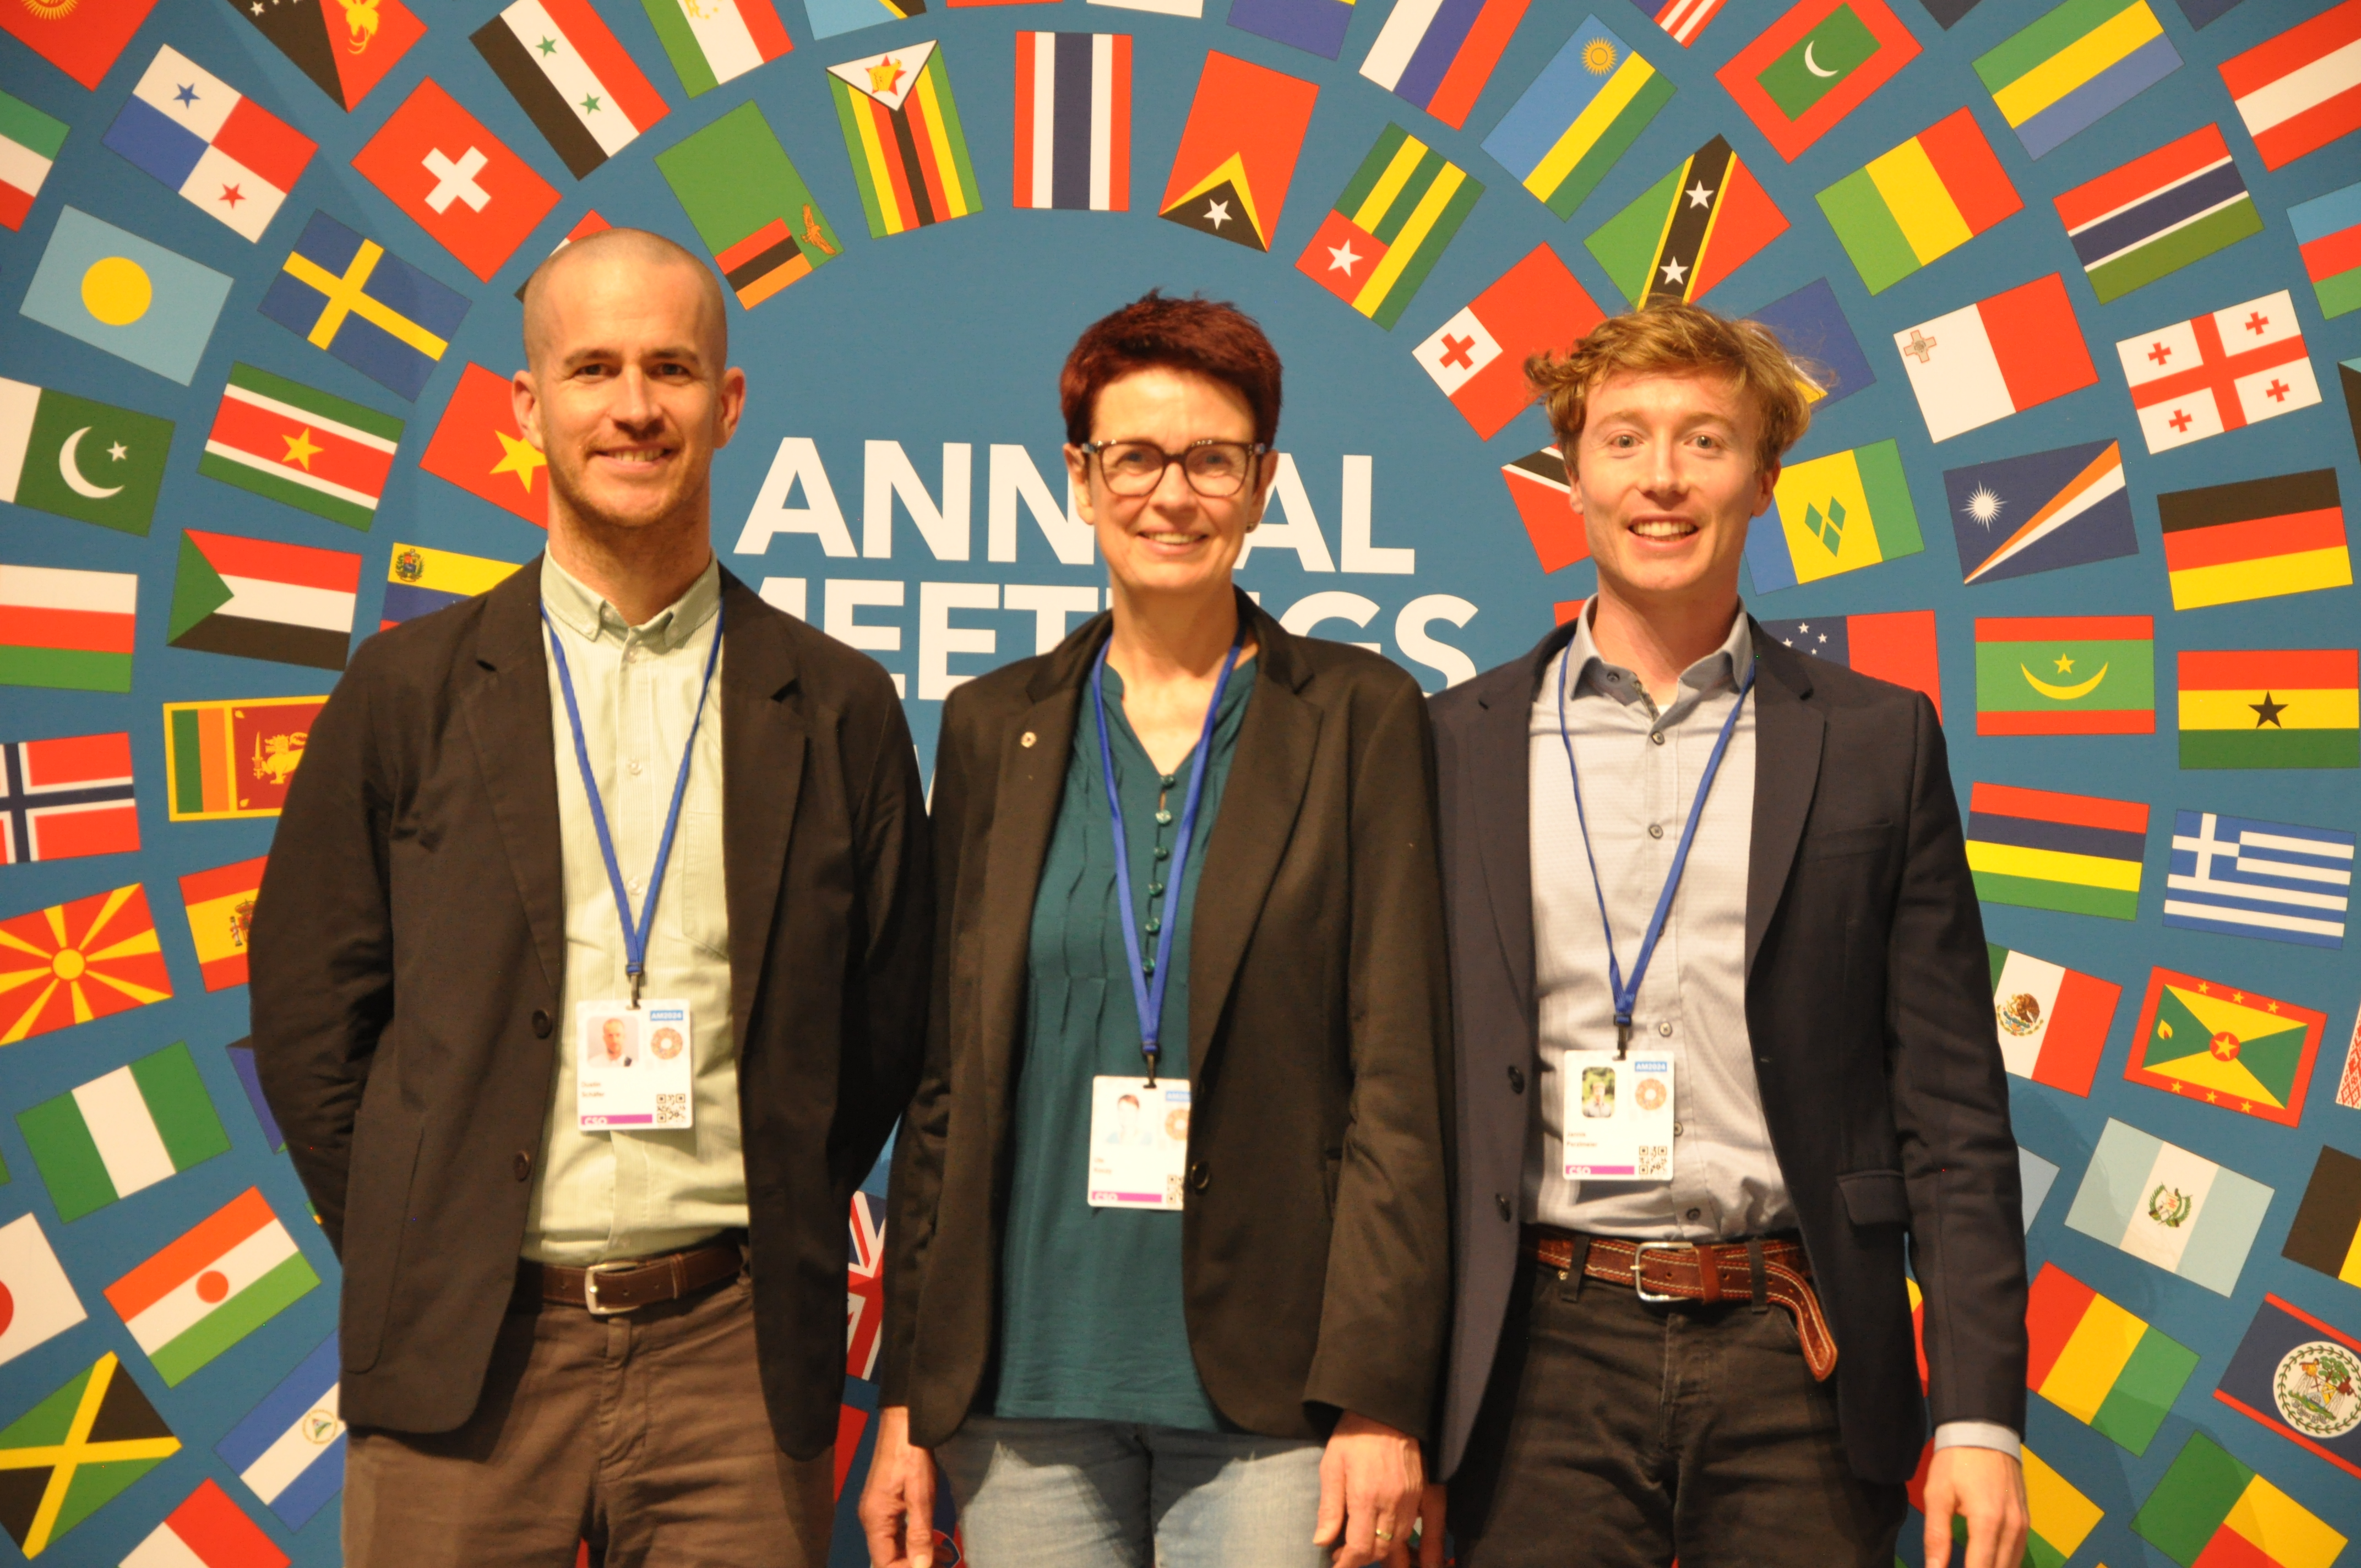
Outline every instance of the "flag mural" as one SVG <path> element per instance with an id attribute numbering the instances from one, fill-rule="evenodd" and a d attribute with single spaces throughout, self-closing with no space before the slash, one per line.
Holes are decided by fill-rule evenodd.
<path id="1" fill-rule="evenodd" d="M 2137 554 L 2139 550 L 2119 442 L 2091 443 L 1944 471 L 1943 478 L 1964 583 L 1971 586 Z"/>
<path id="2" fill-rule="evenodd" d="M 2316 405 L 2321 397 L 2290 292 L 2285 290 L 2121 341 L 2115 344 L 2148 451 L 2157 453 Z"/>
<path id="3" fill-rule="evenodd" d="M 115 732 L 0 743 L 0 866 L 79 857 L 137 851 L 140 845 L 130 735 Z"/>
<path id="4" fill-rule="evenodd" d="M 2182 650 L 2178 656 L 2180 762 L 2183 769 L 2361 768 L 2361 654 L 2350 649 L 2282 650 Z"/>
<path id="5" fill-rule="evenodd" d="M 324 212 L 315 212 L 258 305 L 262 314 L 406 400 L 417 400 L 470 308 L 467 299 Z"/>
<path id="6" fill-rule="evenodd" d="M 1398 0 L 1360 68 L 1360 74 L 1455 129 L 1462 128 L 1532 0 Z"/>
<path id="7" fill-rule="evenodd" d="M 2290 1126 L 2297 1124 L 2325 1018 L 2316 1011 L 2241 987 L 2159 969 L 2153 970 L 2125 1069 L 2126 1080 Z"/>
<path id="8" fill-rule="evenodd" d="M 1570 218 L 1674 95 L 1672 82 L 1592 16 L 1568 40 L 1483 142 L 1486 150 L 1561 219 Z"/>
<path id="9" fill-rule="evenodd" d="M 878 239 L 976 213 L 983 207 L 943 54 L 932 41 L 828 67 L 829 82 L 872 236 Z"/>
<path id="10" fill-rule="evenodd" d="M 2305 276 L 2312 284 L 2323 316 L 2336 317 L 2361 307 L 2361 185 L 2354 185 L 2290 208 L 2287 218 L 2301 246 Z"/>
<path id="11" fill-rule="evenodd" d="M 1213 50 L 1207 54 L 1159 208 L 1161 218 L 1261 252 L 1269 249 L 1320 91 L 1317 85 Z"/>
<path id="12" fill-rule="evenodd" d="M 29 1558 L 38 1557 L 181 1449 L 181 1444 L 115 1354 L 108 1352 L 0 1431 L 0 1473 L 7 1481 L 0 1495 L 0 1526 Z"/>
<path id="13" fill-rule="evenodd" d="M 1845 317 L 1828 281 L 1822 278 L 1753 311 L 1745 318 L 1771 331 L 1804 369 L 1803 389 L 1807 405 L 1817 414 L 1873 384 L 1877 377 Z"/>
<path id="14" fill-rule="evenodd" d="M 251 242 L 259 239 L 317 149 L 315 143 L 168 45 L 159 50 L 103 139 L 107 147 Z"/>
<path id="15" fill-rule="evenodd" d="M 169 783 L 168 814 L 172 822 L 276 817 L 283 805 L 287 788 L 307 746 L 310 727 L 325 700 L 323 696 L 168 703 L 164 707 L 165 770 Z"/>
<path id="16" fill-rule="evenodd" d="M 397 544 L 388 569 L 388 583 L 381 611 L 380 630 L 486 592 L 517 570 L 518 564 L 419 546 Z"/>
<path id="17" fill-rule="evenodd" d="M 229 291 L 230 278 L 154 242 L 69 206 L 62 210 L 19 309 L 25 316 L 184 387 L 192 381 Z"/>
<path id="18" fill-rule="evenodd" d="M 0 92 L 0 225 L 20 231 L 61 149 L 69 128 L 65 124 L 11 94 Z"/>
<path id="19" fill-rule="evenodd" d="M 2232 1296 L 2272 1196 L 2271 1188 L 2111 1116 L 2107 1121 L 2067 1218 L 2067 1226 L 2224 1297 Z"/>
<path id="20" fill-rule="evenodd" d="M 1787 646 L 1867 675 L 1925 693 L 1941 717 L 1942 699 L 1936 619 L 1933 612 L 1905 610 L 1783 620 L 1765 619 L 1759 621 L 1765 635 Z"/>
<path id="21" fill-rule="evenodd" d="M 257 858 L 181 877 L 180 889 L 205 989 L 210 992 L 245 984 L 247 977 L 247 949 L 256 900 L 267 857 Z"/>
<path id="22" fill-rule="evenodd" d="M 2361 1159 L 2332 1146 L 2321 1147 L 2282 1250 L 2282 1255 L 2330 1277 L 2361 1288 Z"/>
<path id="23" fill-rule="evenodd" d="M 517 0 L 470 36 L 479 54 L 577 180 L 588 176 L 667 114 L 669 107 L 588 0 Z"/>
<path id="24" fill-rule="evenodd" d="M 488 281 L 560 200 L 556 190 L 432 80 L 422 82 L 353 160 L 353 166 L 480 280 Z"/>
<path id="25" fill-rule="evenodd" d="M 251 4 L 232 7 L 342 110 L 350 112 L 426 33 L 426 26 L 399 0 L 379 0 L 367 6 L 347 5 L 343 0 L 277 0 L 258 9 Z"/>
<path id="26" fill-rule="evenodd" d="M 1402 128 L 1390 125 L 1375 142 L 1297 262 L 1298 269 L 1364 315 L 1389 329 L 1395 324 L 1484 192 L 1482 184 Z"/>
<path id="27" fill-rule="evenodd" d="M 174 992 L 143 884 L 130 884 L 0 920 L 0 1047 L 170 999 Z"/>
<path id="28" fill-rule="evenodd" d="M 319 1277 L 258 1189 L 250 1188 L 106 1288 L 104 1296 L 168 1387 L 180 1384 L 319 1285 Z"/>
<path id="29" fill-rule="evenodd" d="M 231 1146 L 186 1044 L 178 1043 L 17 1113 L 17 1124 L 62 1220 L 71 1222 L 147 1189 L 226 1151 Z"/>
<path id="30" fill-rule="evenodd" d="M 2339 487 L 2333 467 L 2163 494 L 2158 498 L 2173 609 L 2177 610 L 2350 586 L 2353 580 Z"/>
<path id="31" fill-rule="evenodd" d="M 2059 275 L 2052 274 L 1893 334 L 1931 439 L 1938 443 L 2094 384 L 2098 378 Z"/>
<path id="32" fill-rule="evenodd" d="M 130 533 L 146 535 L 151 527 L 173 429 L 170 421 L 18 381 L 0 378 L 0 499 Z"/>
<path id="33" fill-rule="evenodd" d="M 773 0 L 642 0 L 642 5 L 686 93 L 692 99 L 792 51 L 793 44 Z"/>
<path id="34" fill-rule="evenodd" d="M 198 467 L 200 473 L 357 530 L 369 528 L 391 469 L 405 422 L 284 377 L 242 364 L 233 366 Z"/>
<path id="35" fill-rule="evenodd" d="M 1016 35 L 1013 105 L 1014 138 L 1012 205 L 1021 208 L 1121 212 L 1130 207 L 1132 38 L 1122 34 L 1021 32 Z"/>
<path id="36" fill-rule="evenodd" d="M 28 1212 L 0 1227 L 0 1289 L 10 1307 L 5 1322 L 0 1322 L 0 1366 L 86 1321 L 87 1314 L 36 1216 Z"/>
<path id="37" fill-rule="evenodd" d="M 1883 0 L 1801 0 L 1716 73 L 1719 82 L 1783 159 L 1793 161 L 1917 57 L 1921 49 L 1910 30 Z"/>
<path id="38" fill-rule="evenodd" d="M 1979 895 L 1984 901 L 2127 920 L 2136 919 L 2148 811 L 2144 804 L 1977 782 L 1971 787 L 1965 827 L 1968 860 Z"/>
<path id="39" fill-rule="evenodd" d="M 1974 70 L 2002 115 L 2034 159 L 2042 157 L 2180 68 L 2181 61 L 2148 0 L 2068 0 L 1974 60 Z"/>
<path id="40" fill-rule="evenodd" d="M 2030 1284 L 2026 1319 L 2029 1343 L 2026 1387 L 2135 1454 L 2145 1453 L 2200 1361 L 2198 1354 L 2055 1265 L 2045 1263 Z"/>
<path id="41" fill-rule="evenodd" d="M 354 619 L 360 558 L 357 554 L 190 530 L 183 532 L 166 640 L 172 647 L 335 670 L 343 669 Z"/>
<path id="42" fill-rule="evenodd" d="M 1545 574 L 1590 557 L 1590 551 L 1583 519 L 1572 510 L 1572 482 L 1563 455 L 1554 447 L 1544 447 L 1501 466 L 1501 474 L 1542 569 Z"/>
<path id="43" fill-rule="evenodd" d="M 547 526 L 546 456 L 522 435 L 511 398 L 509 379 L 472 362 L 466 366 L 419 463 L 422 468 L 539 527 Z"/>
<path id="44" fill-rule="evenodd" d="M 291 1560 L 213 1479 L 207 1477 L 122 1561 L 125 1568 L 285 1568 Z"/>
<path id="45" fill-rule="evenodd" d="M 215 1445 L 215 1452 L 255 1496 L 290 1528 L 299 1530 L 342 1487 L 346 1431 L 339 1410 L 339 1366 L 335 1336 L 321 1343 Z"/>
<path id="46" fill-rule="evenodd" d="M 2005 1069 L 2014 1075 L 2080 1096 L 2088 1097 L 2123 989 L 2115 983 L 1988 942 L 1997 1038 Z"/>
<path id="47" fill-rule="evenodd" d="M 2361 2 L 2344 0 L 2223 63 L 2219 73 L 2266 168 L 2275 170 L 2322 148 L 2361 126 Z"/>

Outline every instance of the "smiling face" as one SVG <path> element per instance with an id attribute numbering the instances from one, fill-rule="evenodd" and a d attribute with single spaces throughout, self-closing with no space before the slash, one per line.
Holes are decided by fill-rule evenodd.
<path id="1" fill-rule="evenodd" d="M 1730 378 L 1694 375 L 1609 376 L 1590 394 L 1585 425 L 1566 454 L 1574 484 L 1571 502 L 1584 521 L 1602 591 L 1642 611 L 1657 607 L 1733 604 L 1749 522 L 1769 506 L 1779 468 L 1759 462 L 1760 414 Z"/>
<path id="2" fill-rule="evenodd" d="M 1120 598 L 1161 595 L 1187 597 L 1226 587 L 1247 531 L 1258 522 L 1277 466 L 1276 455 L 1266 454 L 1252 466 L 1249 481 L 1230 498 L 1200 496 L 1177 463 L 1168 466 L 1152 492 L 1144 496 L 1115 495 L 1105 487 L 1100 461 L 1071 444 L 1065 450 L 1082 515 L 1092 523 Z M 1181 453 L 1196 442 L 1213 440 L 1252 445 L 1256 439 L 1254 415 L 1245 398 L 1224 381 L 1158 366 L 1110 381 L 1097 395 L 1090 433 L 1094 442 L 1146 442 L 1170 453 Z"/>

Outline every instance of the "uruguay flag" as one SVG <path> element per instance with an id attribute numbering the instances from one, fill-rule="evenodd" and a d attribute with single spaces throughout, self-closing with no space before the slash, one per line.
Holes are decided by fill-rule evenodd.
<path id="1" fill-rule="evenodd" d="M 336 1338 L 333 1333 L 216 1445 L 216 1453 L 291 1530 L 301 1529 L 342 1486 L 346 1429 L 337 1409 L 339 1361 Z"/>

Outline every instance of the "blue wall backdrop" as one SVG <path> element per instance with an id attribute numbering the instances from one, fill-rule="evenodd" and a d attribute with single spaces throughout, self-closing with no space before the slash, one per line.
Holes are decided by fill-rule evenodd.
<path id="1" fill-rule="evenodd" d="M 1053 641 L 1104 587 L 1086 532 L 1065 519 L 1055 374 L 1082 326 L 1152 286 L 1235 301 L 1263 321 L 1290 368 L 1280 493 L 1240 578 L 1295 630 L 1371 643 L 1438 689 L 1526 649 L 1594 580 L 1549 490 L 1542 416 L 1486 406 L 1513 358 L 1654 287 L 1773 323 L 1825 367 L 1818 416 L 1750 549 L 1749 607 L 1800 645 L 1938 692 L 1995 948 L 1995 1035 L 2010 1059 L 2036 1286 L 2035 1563 L 2329 1564 L 2361 1516 L 2361 1081 L 2346 903 L 2361 804 L 2356 613 L 2341 497 L 2361 489 L 2361 0 L 1201 0 L 999 5 L 876 0 L 0 0 L 0 1552 L 112 1565 L 177 1533 L 232 1563 L 336 1561 L 335 1264 L 245 1073 L 244 914 L 309 713 L 352 642 L 533 556 L 546 478 L 501 431 L 529 269 L 593 213 L 721 257 L 749 413 L 715 474 L 714 539 L 729 568 L 895 672 L 928 767 L 943 696 L 961 680 Z M 872 1436 L 875 1232 L 866 1201 L 850 1216 L 844 1486 L 834 1562 L 863 1561 L 851 1512 Z"/>

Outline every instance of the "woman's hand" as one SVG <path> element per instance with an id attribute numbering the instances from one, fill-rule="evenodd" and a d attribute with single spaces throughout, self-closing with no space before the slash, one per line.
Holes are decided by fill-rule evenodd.
<path id="1" fill-rule="evenodd" d="M 1375 1420 L 1346 1411 L 1338 1421 L 1326 1446 L 1320 1467 L 1321 1495 L 1314 1544 L 1332 1546 L 1332 1568 L 1363 1568 L 1381 1563 L 1399 1568 L 1408 1563 L 1408 1541 L 1421 1508 L 1423 1471 L 1418 1440 Z"/>
<path id="2" fill-rule="evenodd" d="M 895 1406 L 880 1409 L 877 1442 L 858 1511 L 867 1540 L 873 1568 L 932 1568 L 934 1552 L 935 1472 L 930 1450 L 916 1447 L 908 1442 L 908 1407 Z"/>

